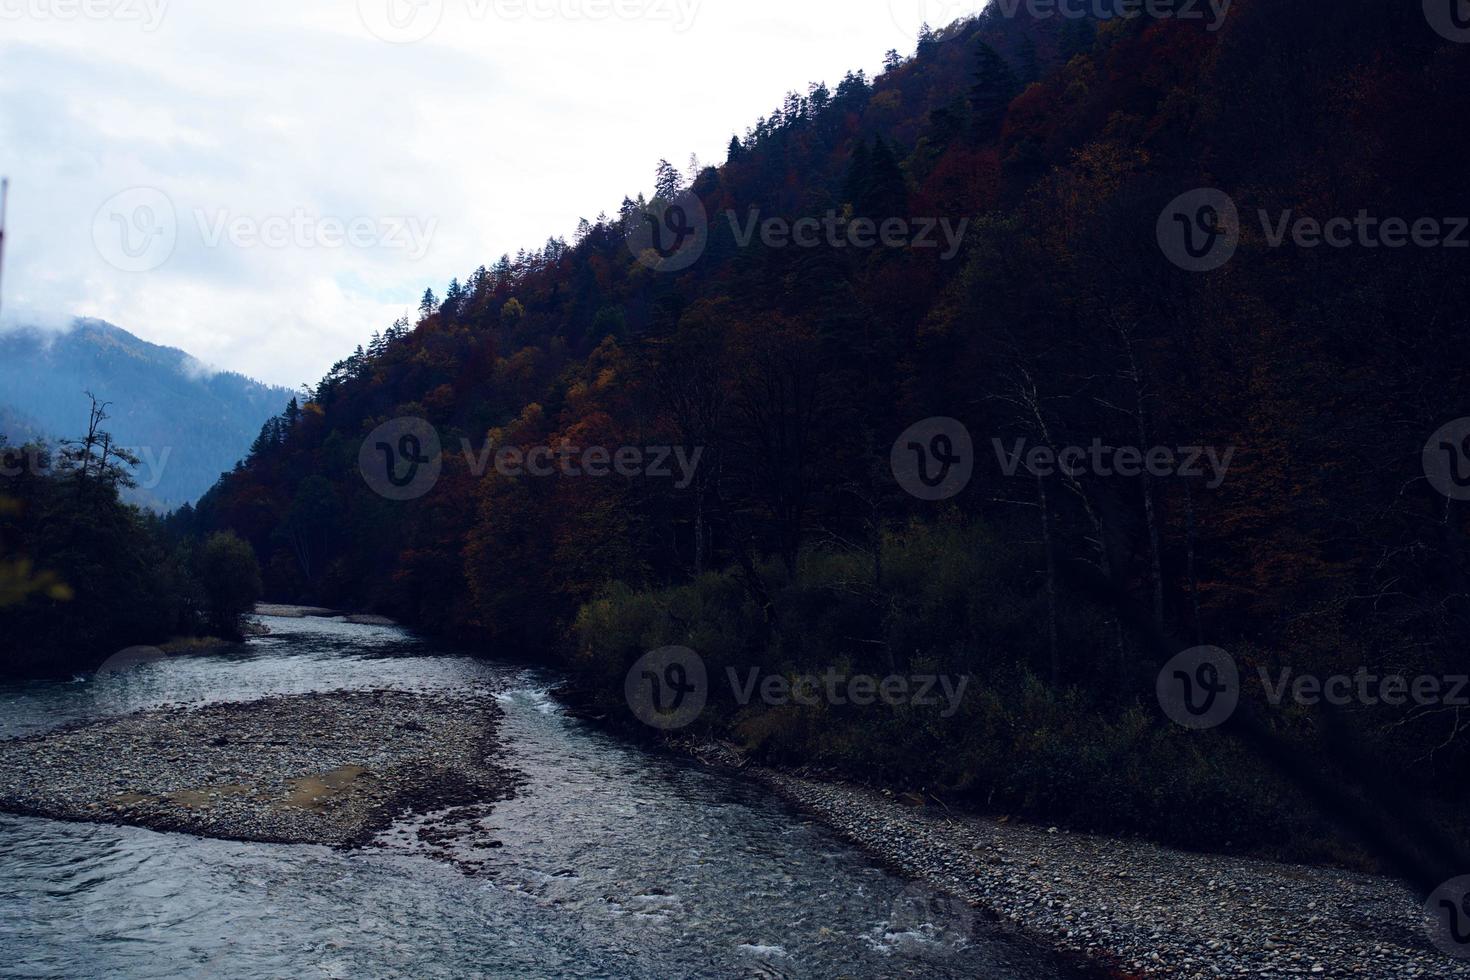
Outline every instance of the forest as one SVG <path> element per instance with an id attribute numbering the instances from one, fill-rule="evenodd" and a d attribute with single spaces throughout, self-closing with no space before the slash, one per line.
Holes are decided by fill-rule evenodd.
<path id="1" fill-rule="evenodd" d="M 135 485 L 136 454 L 118 445 L 107 428 L 110 404 L 89 396 L 90 404 L 78 400 L 86 421 L 84 434 L 52 446 L 38 440 L 12 445 L 0 434 L 0 609 L 6 627 L 0 631 L 0 677 L 64 677 L 97 669 L 111 657 L 139 647 L 191 639 L 242 640 L 245 618 L 262 592 L 259 571 L 251 548 L 231 532 L 216 532 L 196 542 L 175 518 L 166 519 L 122 500 L 121 493 Z"/>
<path id="2" fill-rule="evenodd" d="M 1227 649 L 1244 673 L 1453 675 L 1466 668 L 1457 639 L 1469 623 L 1467 509 L 1425 475 L 1425 442 L 1470 409 L 1463 308 L 1470 265 L 1452 243 L 1341 247 L 1284 230 L 1367 216 L 1411 228 L 1464 213 L 1470 50 L 1427 29 L 1420 6 L 1377 0 L 1236 0 L 1219 29 L 1191 20 L 1011 18 L 998 9 L 925 34 L 912 56 L 890 52 L 884 73 L 810 85 L 733 140 L 722 166 L 659 164 L 655 186 L 560 238 L 470 271 L 342 361 L 263 430 L 247 458 L 172 524 L 194 541 L 229 531 L 254 548 L 268 598 L 380 613 L 473 648 L 541 659 L 575 673 L 592 709 L 636 730 L 622 695 L 629 666 L 651 649 L 678 645 L 698 652 L 715 676 L 752 667 L 787 676 L 837 671 L 968 676 L 970 692 L 949 718 L 906 707 L 742 704 L 721 687 L 686 735 L 729 739 L 759 759 L 822 769 L 1007 813 L 1210 848 L 1352 859 L 1354 845 L 1327 829 L 1301 788 L 1242 739 L 1170 725 L 1154 695 L 1167 656 L 1201 644 Z M 1267 735 L 1354 788 L 1355 766 L 1331 750 L 1329 735 L 1345 724 L 1436 814 L 1463 811 L 1468 720 L 1453 705 L 1356 705 L 1332 718 L 1244 685 Z M 880 230 L 887 221 L 968 223 L 957 248 L 791 246 L 779 237 L 739 234 L 752 213 Z M 630 247 L 651 209 L 664 217 L 675 199 L 704 210 L 700 256 L 684 268 Z M 425 427 L 380 444 L 433 467 L 433 488 L 409 500 L 363 479 L 382 427 L 405 418 Z M 925 447 L 969 471 L 941 494 L 909 492 L 893 466 L 899 437 L 926 423 Z M 1198 200 L 1208 243 L 1228 233 L 1233 253 L 1163 247 L 1172 202 Z M 625 448 L 676 447 L 700 462 L 687 482 L 608 464 Z M 545 461 L 595 448 L 601 467 L 501 467 L 500 451 Z M 1129 448 L 1102 468 L 1090 447 Z"/>

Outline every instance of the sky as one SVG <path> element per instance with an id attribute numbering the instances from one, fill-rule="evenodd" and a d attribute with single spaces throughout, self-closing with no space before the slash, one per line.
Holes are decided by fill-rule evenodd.
<path id="1" fill-rule="evenodd" d="M 0 325 L 61 326 L 80 315 L 105 319 L 152 342 L 181 348 L 207 364 L 287 386 L 316 381 L 337 360 L 416 306 L 426 287 L 441 295 L 450 279 L 556 236 L 571 238 L 579 218 L 614 212 L 623 196 L 651 191 L 657 161 L 723 163 L 729 140 L 814 80 L 835 85 L 849 69 L 877 73 L 889 48 L 912 54 L 921 22 L 941 25 L 978 11 L 979 0 L 180 0 L 0 0 L 0 174 L 10 178 Z"/>

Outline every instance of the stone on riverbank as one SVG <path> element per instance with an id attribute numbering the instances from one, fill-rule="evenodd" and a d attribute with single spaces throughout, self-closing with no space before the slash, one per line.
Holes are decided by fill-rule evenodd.
<path id="1" fill-rule="evenodd" d="M 1470 977 L 1470 962 L 1449 959 L 1431 946 L 1416 898 L 1404 886 L 1387 878 L 1320 867 L 1295 866 L 1254 859 L 1185 852 L 1137 840 L 1122 840 L 1002 822 L 927 806 L 912 806 L 866 789 L 752 767 L 747 771 L 895 870 L 954 895 L 1066 951 L 1082 954 L 1124 976 L 1187 978 L 1290 976 L 1433 978 Z"/>

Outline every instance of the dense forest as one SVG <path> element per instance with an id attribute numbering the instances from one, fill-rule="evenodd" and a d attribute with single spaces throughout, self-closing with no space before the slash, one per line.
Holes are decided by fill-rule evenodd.
<path id="1" fill-rule="evenodd" d="M 925 35 L 912 57 L 890 54 L 884 74 L 811 85 L 733 141 L 723 167 L 658 168 L 657 188 L 543 246 L 477 269 L 344 360 L 262 432 L 248 458 L 178 520 L 197 536 L 231 530 L 255 548 L 269 597 L 380 612 L 486 650 L 539 657 L 575 670 L 605 710 L 620 715 L 626 671 L 646 651 L 674 644 L 698 651 L 711 671 L 934 673 L 973 677 L 969 695 L 949 718 L 910 708 L 742 705 L 717 686 L 692 733 L 729 737 L 762 759 L 819 766 L 1018 814 L 1206 846 L 1335 851 L 1294 784 L 1273 774 L 1238 740 L 1171 727 L 1153 698 L 1160 651 L 1210 644 L 1229 650 L 1243 669 L 1455 675 L 1470 611 L 1467 510 L 1427 481 L 1421 454 L 1432 433 L 1470 411 L 1470 363 L 1462 356 L 1467 253 L 1454 247 L 1317 246 L 1276 230 L 1300 219 L 1445 220 L 1464 214 L 1470 49 L 1430 30 L 1419 5 L 1376 0 L 1236 0 L 1222 26 L 1187 20 L 1004 17 L 998 9 Z M 1424 799 L 1453 810 L 1470 749 L 1457 708 L 1358 706 L 1348 720 Z M 700 460 L 689 477 L 512 475 L 484 465 L 486 448 L 566 452 L 658 445 Z M 753 212 L 852 230 L 860 223 L 966 221 L 956 254 L 943 247 L 797 247 L 744 231 Z M 971 478 L 945 500 L 905 492 L 890 465 L 899 436 L 928 419 L 952 419 L 972 440 Z M 364 439 L 394 419 L 423 419 L 443 446 L 431 491 L 404 501 L 363 480 Z M 1239 214 L 1200 230 L 1234 233 L 1234 255 L 1206 270 L 1160 247 L 1169 204 L 1202 187 L 1224 192 Z M 1015 449 L 1097 446 L 1180 449 L 1217 464 L 1127 476 L 1096 466 L 1034 472 L 1005 463 Z M 628 248 L 629 228 L 682 194 L 710 215 L 702 256 L 677 271 Z M 1272 732 L 1333 767 L 1318 713 L 1296 706 L 1267 712 Z M 396 445 L 429 462 L 419 435 Z"/>
<path id="2" fill-rule="evenodd" d="M 217 532 L 196 543 L 175 520 L 170 521 L 123 501 L 120 495 L 135 483 L 131 472 L 139 460 L 107 430 L 109 404 L 92 399 L 83 434 L 53 447 L 39 441 L 12 445 L 0 433 L 0 618 L 0 676 L 60 676 L 95 668 L 112 655 L 143 644 L 162 644 L 181 637 L 242 638 L 244 619 L 261 593 L 259 571 L 250 547 L 230 532 Z"/>

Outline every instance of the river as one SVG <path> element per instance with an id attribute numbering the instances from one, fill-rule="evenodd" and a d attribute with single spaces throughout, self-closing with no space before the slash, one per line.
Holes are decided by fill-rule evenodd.
<path id="1" fill-rule="evenodd" d="M 132 828 L 0 815 L 0 975 L 11 977 L 352 977 L 1001 977 L 1056 975 L 1048 961 L 974 921 L 969 912 L 890 875 L 753 784 L 640 750 L 566 714 L 548 694 L 556 676 L 534 667 L 441 654 L 405 630 L 326 619 L 265 618 L 272 633 L 229 651 L 153 662 L 119 674 L 0 686 L 0 739 L 171 703 L 237 701 L 322 690 L 492 687 L 505 709 L 506 762 L 528 777 L 514 800 L 497 805 L 488 822 L 504 845 L 482 875 L 471 877 L 402 843 L 359 851 L 230 842 Z"/>

